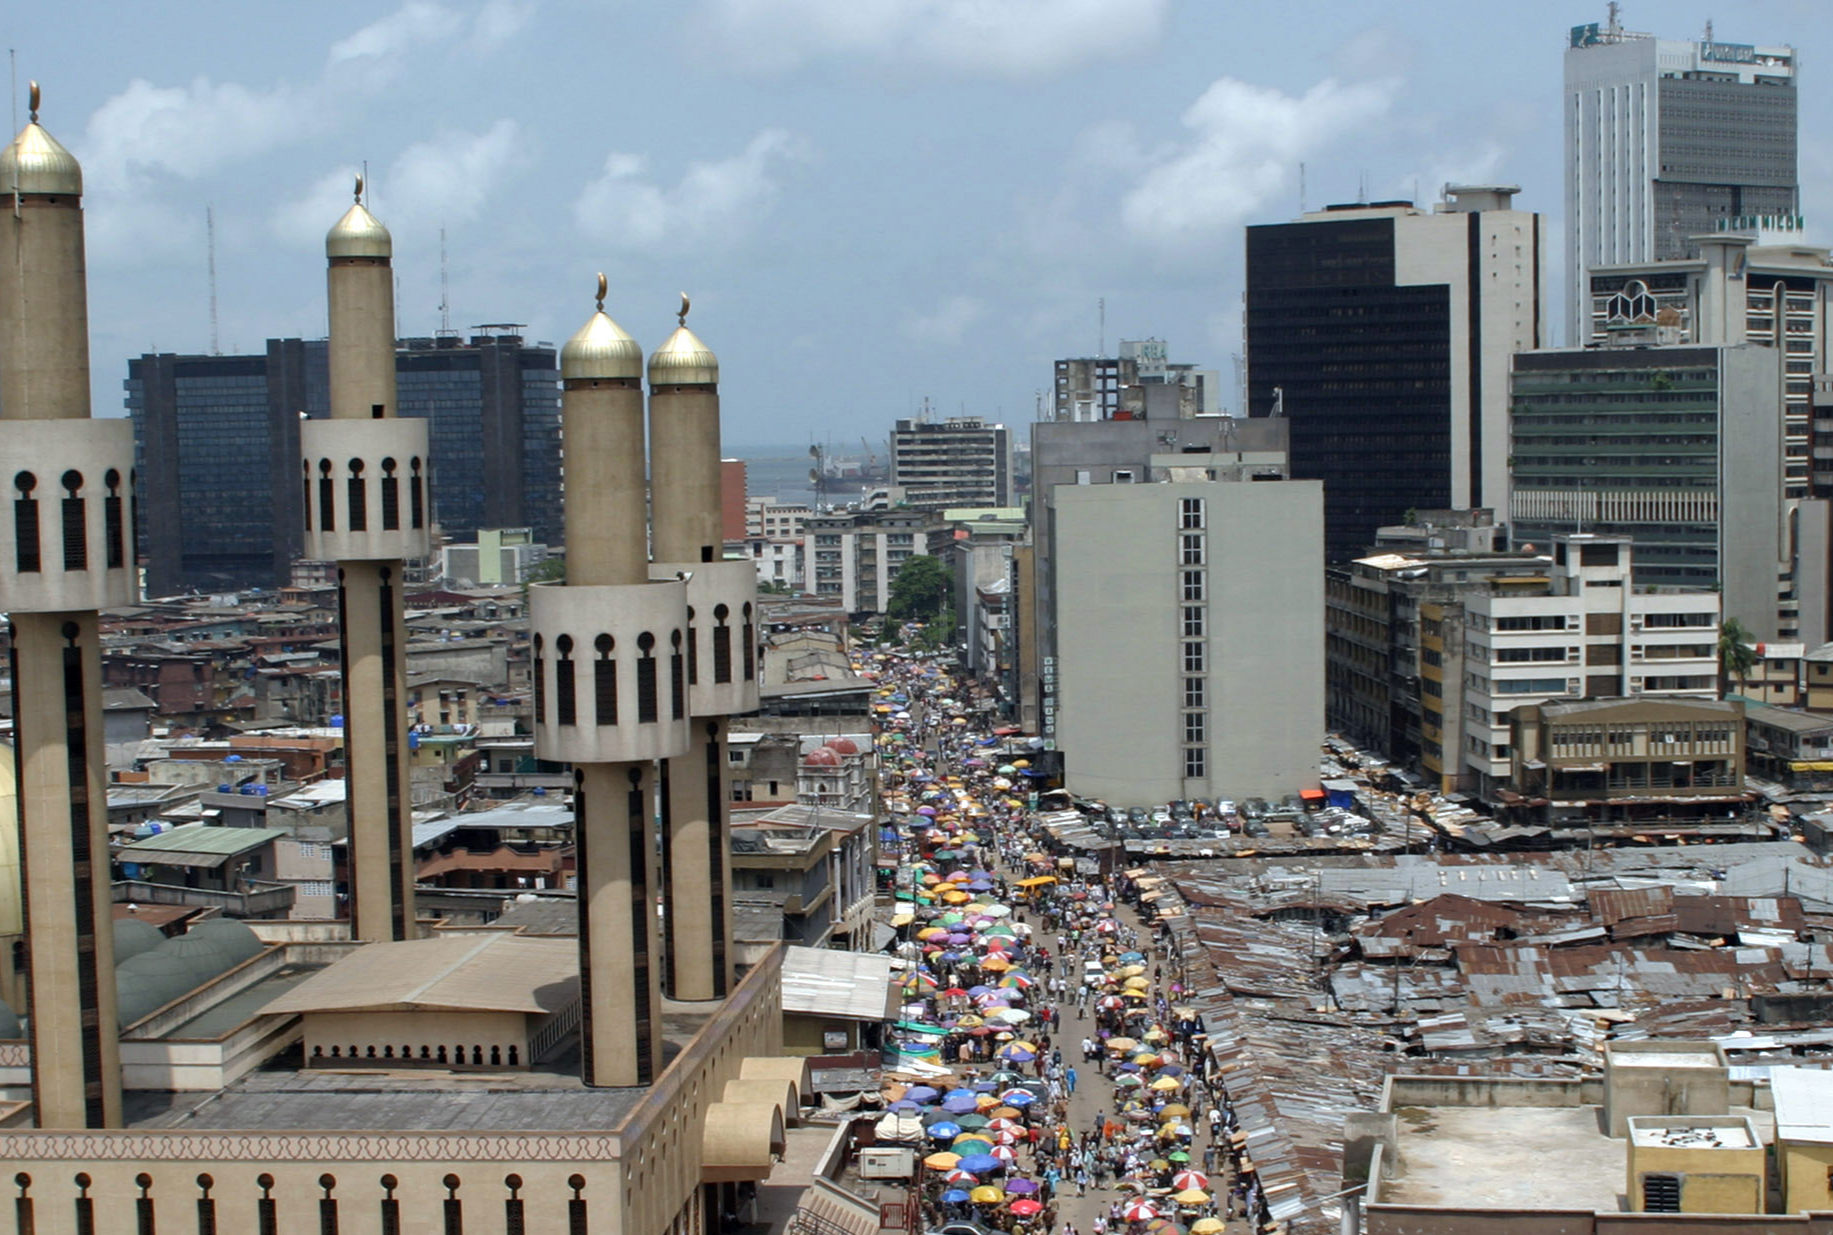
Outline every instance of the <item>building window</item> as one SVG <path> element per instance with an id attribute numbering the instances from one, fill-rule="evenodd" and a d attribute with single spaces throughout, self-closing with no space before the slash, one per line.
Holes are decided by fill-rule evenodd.
<path id="1" fill-rule="evenodd" d="M 1207 672 L 1206 644 L 1198 639 L 1182 643 L 1182 652 L 1183 671 L 1188 674 L 1199 674 Z"/>
<path id="2" fill-rule="evenodd" d="M 1186 570 L 1181 572 L 1182 599 L 1186 602 L 1202 602 L 1206 600 L 1206 573 L 1200 570 Z"/>
<path id="3" fill-rule="evenodd" d="M 1189 530 L 1194 529 L 1199 530 L 1205 528 L 1206 506 L 1205 500 L 1200 498 L 1182 498 L 1180 502 L 1180 528 Z"/>
<path id="4" fill-rule="evenodd" d="M 1185 566 L 1200 566 L 1205 564 L 1206 556 L 1206 538 L 1200 533 L 1185 533 L 1180 536 L 1180 563 Z"/>
<path id="5" fill-rule="evenodd" d="M 1186 638 L 1201 638 L 1206 636 L 1206 623 L 1207 611 L 1202 605 L 1185 605 L 1182 611 L 1182 635 Z"/>
<path id="6" fill-rule="evenodd" d="M 1205 712 L 1186 712 L 1183 717 L 1184 729 L 1184 741 L 1189 744 L 1200 744 L 1207 741 L 1207 718 Z"/>
<path id="7" fill-rule="evenodd" d="M 1183 706 L 1187 708 L 1202 708 L 1207 706 L 1207 680 L 1203 677 L 1188 677 L 1183 679 Z"/>
<path id="8" fill-rule="evenodd" d="M 1207 774 L 1207 768 L 1206 749 L 1202 747 L 1188 747 L 1183 751 L 1184 773 L 1184 778 L 1205 778 Z"/>

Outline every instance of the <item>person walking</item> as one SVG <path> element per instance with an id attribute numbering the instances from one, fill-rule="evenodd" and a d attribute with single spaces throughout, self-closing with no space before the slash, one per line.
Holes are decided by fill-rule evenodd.
<path id="1" fill-rule="evenodd" d="M 1067 1091 L 1071 1097 L 1075 1094 L 1078 1081 L 1078 1076 L 1076 1068 L 1072 1065 L 1065 1069 L 1064 1075 Z"/>

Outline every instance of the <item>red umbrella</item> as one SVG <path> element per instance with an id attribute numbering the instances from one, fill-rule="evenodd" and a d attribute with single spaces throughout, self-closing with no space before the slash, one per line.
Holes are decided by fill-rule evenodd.
<path id="1" fill-rule="evenodd" d="M 1009 1203 L 1008 1208 L 1010 1212 L 1021 1217 L 1034 1215 L 1040 1213 L 1044 1207 L 1040 1202 L 1032 1199 L 1022 1199 Z"/>
<path id="2" fill-rule="evenodd" d="M 1190 1189 L 1209 1190 L 1209 1177 L 1201 1171 L 1188 1169 L 1177 1172 L 1173 1177 L 1173 1188 L 1180 1191 Z"/>
<path id="3" fill-rule="evenodd" d="M 1143 1200 L 1136 1200 L 1124 1206 L 1121 1212 L 1124 1219 L 1129 1222 L 1141 1222 L 1148 1221 L 1158 1216 L 1158 1212 L 1154 1206 Z"/>

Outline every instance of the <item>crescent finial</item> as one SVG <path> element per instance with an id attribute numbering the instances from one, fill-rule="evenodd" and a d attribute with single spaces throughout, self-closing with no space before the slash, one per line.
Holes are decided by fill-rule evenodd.
<path id="1" fill-rule="evenodd" d="M 361 203 L 365 185 L 363 175 L 359 173 L 355 175 L 354 190 L 354 198 L 357 203 Z"/>
<path id="2" fill-rule="evenodd" d="M 29 118 L 32 123 L 37 123 L 41 97 L 41 92 L 39 84 L 35 79 L 29 82 Z"/>
<path id="3" fill-rule="evenodd" d="M 602 271 L 597 274 L 597 290 L 596 299 L 597 309 L 602 313 L 608 289 L 608 284 L 606 276 Z"/>
<path id="4" fill-rule="evenodd" d="M 687 293 L 681 292 L 681 306 L 678 312 L 678 325 L 684 327 L 686 318 L 691 308 L 691 301 Z"/>

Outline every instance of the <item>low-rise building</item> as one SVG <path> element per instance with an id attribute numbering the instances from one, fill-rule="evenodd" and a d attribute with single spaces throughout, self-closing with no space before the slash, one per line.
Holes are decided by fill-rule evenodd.
<path id="1" fill-rule="evenodd" d="M 1745 706 L 1745 725 L 1749 772 L 1798 792 L 1833 792 L 1833 716 L 1752 703 Z"/>
<path id="2" fill-rule="evenodd" d="M 1548 702 L 1515 707 L 1512 720 L 1510 789 L 1499 791 L 1504 801 L 1533 811 L 1544 810 L 1547 822 L 1688 818 L 1740 809 L 1750 801 L 1744 786 L 1744 706 L 1741 701 L 1643 697 Z"/>
<path id="3" fill-rule="evenodd" d="M 1720 618 L 1720 595 L 1710 591 L 1657 590 L 1633 584 L 1628 537 L 1562 533 L 1552 539 L 1552 566 L 1546 578 L 1510 580 L 1467 600 L 1464 615 L 1464 673 L 1461 683 L 1445 682 L 1447 711 L 1454 700 L 1464 718 L 1466 787 L 1491 801 L 1513 773 L 1511 723 L 1516 708 L 1563 698 L 1614 698 L 1628 696 L 1711 699 L 1718 695 L 1716 641 Z"/>

